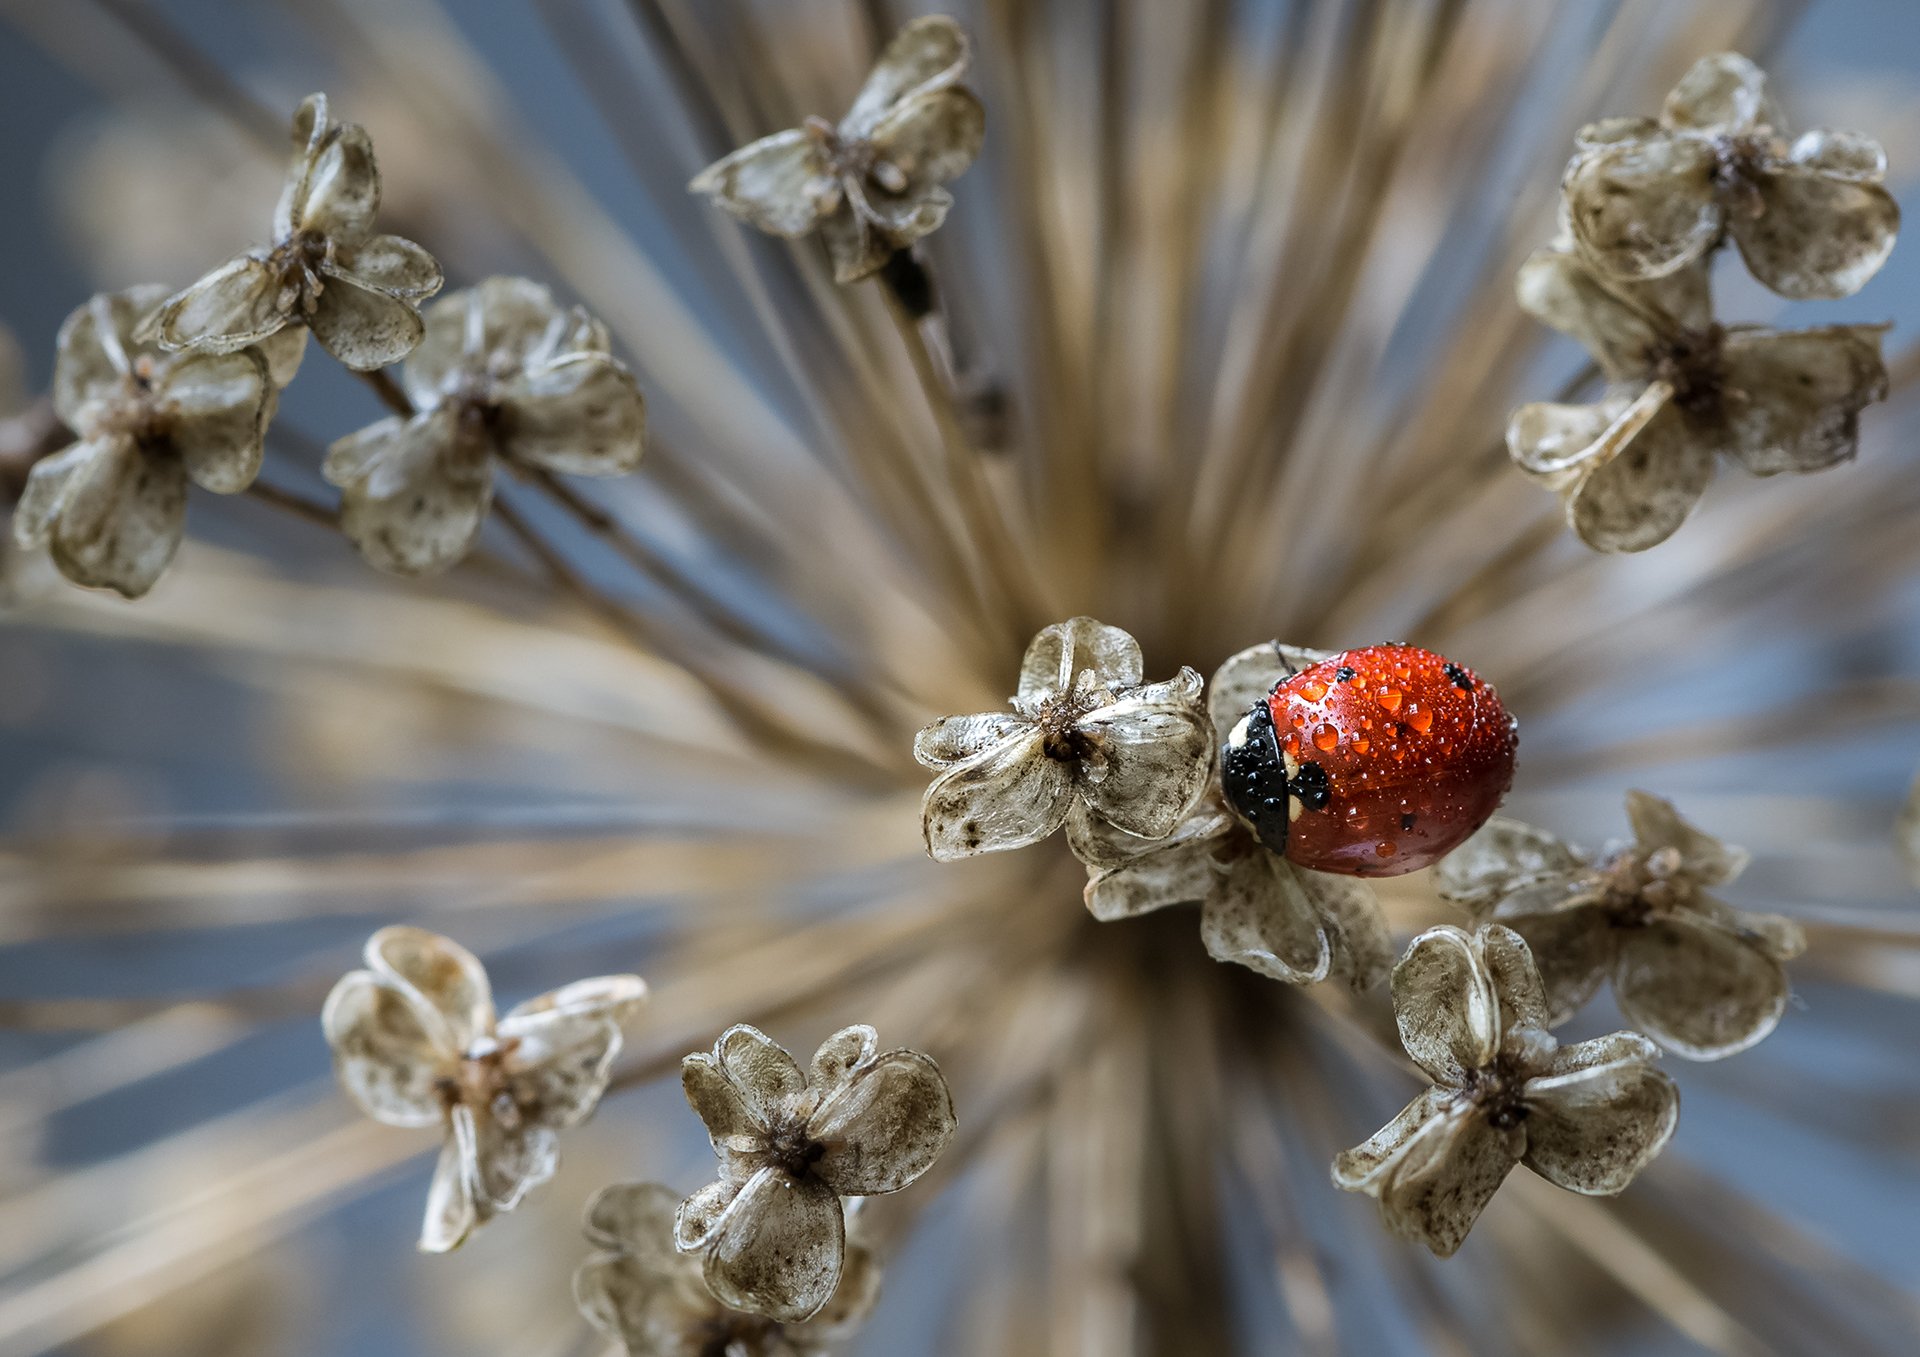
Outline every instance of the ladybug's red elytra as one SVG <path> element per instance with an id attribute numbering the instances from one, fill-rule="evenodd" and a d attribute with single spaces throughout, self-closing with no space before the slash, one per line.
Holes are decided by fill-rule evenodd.
<path id="1" fill-rule="evenodd" d="M 1464 667 L 1419 646 L 1381 644 L 1339 653 L 1284 678 L 1231 730 L 1222 753 L 1222 779 L 1228 801 L 1267 847 L 1301 867 L 1336 874 L 1377 877 L 1399 875 L 1429 866 L 1466 840 L 1492 815 L 1512 783 L 1517 743 L 1517 728 L 1493 688 Z"/>

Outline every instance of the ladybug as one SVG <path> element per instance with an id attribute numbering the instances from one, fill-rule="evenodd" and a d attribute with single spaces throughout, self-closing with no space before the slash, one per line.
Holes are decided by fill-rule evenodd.
<path id="1" fill-rule="evenodd" d="M 1470 670 L 1434 652 L 1403 644 L 1381 644 L 1334 654 L 1283 679 L 1232 728 L 1222 753 L 1222 780 L 1227 800 L 1268 848 L 1304 868 L 1352 876 L 1390 877 L 1427 867 L 1461 844 L 1491 816 L 1512 783 L 1517 743 L 1516 726 L 1493 689 Z"/>

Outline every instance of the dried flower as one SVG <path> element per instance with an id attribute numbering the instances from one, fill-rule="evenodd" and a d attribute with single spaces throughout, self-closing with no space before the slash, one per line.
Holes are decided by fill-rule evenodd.
<path id="1" fill-rule="evenodd" d="M 1497 818 L 1436 868 L 1435 887 L 1442 895 L 1518 932 L 1531 946 L 1545 984 L 1550 1023 L 1564 1022 L 1612 975 L 1616 1000 L 1627 1019 L 1673 1052 L 1694 1059 L 1717 1059 L 1751 1047 L 1774 1029 L 1790 994 L 1784 963 L 1805 949 L 1803 930 L 1787 918 L 1736 911 L 1705 892 L 1738 876 L 1749 858 L 1681 819 L 1670 802 L 1643 792 L 1630 791 L 1626 806 L 1635 841 L 1611 846 L 1596 859 L 1532 826 Z"/>
<path id="2" fill-rule="evenodd" d="M 610 975 L 581 980 L 518 1005 L 496 1021 L 488 979 L 479 959 L 451 940 L 417 928 L 392 926 L 375 933 L 364 951 L 368 969 L 350 972 L 335 985 L 323 1008 L 322 1023 L 342 1086 L 371 1118 L 391 1126 L 443 1126 L 446 1138 L 431 1185 L 419 1247 L 432 1253 L 454 1249 L 493 1214 L 514 1209 L 527 1191 L 550 1178 L 558 1165 L 557 1132 L 586 1120 L 607 1086 L 611 1064 L 621 1045 L 621 1027 L 646 995 L 638 975 Z"/>
<path id="3" fill-rule="evenodd" d="M 1610 118 L 1583 128 L 1562 185 L 1572 228 L 1581 250 L 1605 273 L 1628 280 L 1661 277 L 1701 259 L 1730 235 L 1755 277 L 1775 292 L 1790 298 L 1837 298 L 1853 294 L 1879 269 L 1893 247 L 1899 222 L 1898 204 L 1883 186 L 1886 158 L 1878 142 L 1854 132 L 1809 131 L 1788 145 L 1782 122 L 1767 96 L 1765 74 L 1746 57 L 1724 52 L 1698 61 L 1668 96 L 1660 119 Z"/>
<path id="4" fill-rule="evenodd" d="M 544 286 L 522 278 L 495 277 L 437 301 L 426 314 L 424 338 L 402 367 L 403 386 L 417 409 L 411 417 L 391 416 L 333 443 L 322 473 L 343 490 L 342 528 L 372 565 L 401 575 L 425 575 L 447 569 L 468 554 L 492 501 L 495 458 L 512 468 L 608 477 L 633 469 L 643 453 L 646 407 L 631 372 L 610 354 L 606 328 L 579 308 L 562 309 Z"/>
<path id="5" fill-rule="evenodd" d="M 828 1305 L 807 1321 L 785 1324 L 724 1306 L 707 1290 L 699 1259 L 674 1248 L 674 1230 L 679 1194 L 659 1183 L 626 1183 L 603 1188 L 587 1207 L 586 1237 L 601 1250 L 575 1271 L 574 1294 L 581 1311 L 596 1328 L 622 1344 L 632 1357 L 819 1357 L 857 1330 L 877 1303 L 881 1272 L 872 1251 L 849 1236 L 839 1285 Z"/>
<path id="6" fill-rule="evenodd" d="M 970 57 L 966 36 L 952 19 L 929 15 L 906 24 L 882 53 L 849 112 L 838 125 L 813 116 L 803 126 L 760 139 L 713 164 L 693 180 L 689 188 L 768 234 L 795 239 L 821 232 L 841 283 L 855 282 L 877 271 L 893 254 L 939 228 L 953 202 L 944 185 L 962 174 L 977 156 L 984 136 L 984 108 L 962 81 Z"/>
<path id="7" fill-rule="evenodd" d="M 720 1164 L 720 1178 L 681 1203 L 675 1222 L 675 1244 L 683 1251 L 702 1251 L 705 1284 L 722 1303 L 785 1323 L 817 1316 L 840 1288 L 846 1249 L 842 1197 L 898 1192 L 926 1172 L 951 1139 L 956 1124 L 949 1090 L 935 1062 L 906 1048 L 877 1053 L 877 1034 L 869 1026 L 846 1027 L 823 1042 L 805 1072 L 782 1047 L 751 1026 L 738 1025 L 721 1034 L 711 1054 L 687 1055 L 682 1065 L 687 1100 L 704 1121 Z"/>
<path id="8" fill-rule="evenodd" d="M 278 402 L 265 357 L 257 347 L 219 354 L 172 354 L 135 341 L 134 334 L 164 294 L 165 288 L 149 286 L 95 297 L 68 316 L 59 333 L 53 396 L 59 418 L 79 436 L 79 442 L 33 465 L 13 521 L 14 540 L 27 549 L 45 544 L 62 574 L 79 585 L 111 588 L 129 599 L 145 595 L 171 561 L 183 536 L 188 481 L 214 493 L 237 493 L 253 482 L 262 461 L 264 432 Z"/>
<path id="9" fill-rule="evenodd" d="M 1167 683 L 1144 684 L 1140 646 L 1128 633 L 1086 617 L 1077 617 L 1038 632 L 1025 653 L 1012 711 L 943 718 L 918 732 L 914 753 L 919 763 L 940 771 L 923 798 L 923 830 L 929 854 L 942 861 L 1031 845 L 1059 829 L 1079 802 L 1123 832 L 1147 838 L 1166 837 L 1186 816 L 1204 791 L 1213 761 L 1214 735 L 1201 699 L 1201 677 L 1188 667 Z"/>
<path id="10" fill-rule="evenodd" d="M 1103 921 L 1127 918 L 1176 904 L 1200 903 L 1202 939 L 1210 955 L 1287 983 L 1308 985 L 1338 974 L 1359 991 L 1378 983 L 1392 963 L 1390 938 L 1373 889 L 1351 878 L 1299 868 L 1261 844 L 1249 826 L 1230 810 L 1214 777 L 1189 815 L 1166 837 L 1156 840 L 1126 834 L 1077 804 L 1067 819 L 1068 842 L 1089 871 L 1084 898 L 1094 917 Z M 1230 658 L 1215 674 L 1207 692 L 1211 723 L 1216 730 L 1229 728 L 1254 701 L 1264 698 L 1281 678 L 1330 654 L 1270 642 L 1251 647 Z"/>
<path id="11" fill-rule="evenodd" d="M 294 155 L 273 219 L 273 246 L 248 252 L 224 264 L 169 300 L 153 317 L 154 332 L 163 348 L 225 353 L 262 341 L 291 325 L 304 325 L 332 355 L 351 368 L 368 371 L 399 360 L 420 342 L 423 324 L 417 304 L 442 286 L 441 267 L 422 247 L 402 238 L 372 232 L 380 197 L 380 182 L 370 138 L 361 126 L 332 122 L 323 93 L 304 99 L 292 122 Z"/>
<path id="12" fill-rule="evenodd" d="M 1653 1065 L 1659 1051 L 1638 1033 L 1620 1032 L 1562 1048 L 1546 1029 L 1545 995 L 1526 944 L 1516 933 L 1494 924 L 1471 934 L 1451 926 L 1434 927 L 1416 938 L 1392 974 L 1392 993 L 1402 1045 L 1434 1083 L 1371 1139 L 1335 1158 L 1334 1184 L 1375 1197 L 1388 1228 L 1444 1257 L 1455 1252 L 1506 1175 L 1517 1162 L 1568 1190 L 1590 1195 L 1617 1195 L 1666 1144 L 1677 1122 L 1678 1092 L 1671 1079 Z"/>
<path id="13" fill-rule="evenodd" d="M 1712 476 L 1717 453 L 1757 476 L 1816 471 L 1852 458 L 1858 446 L 1858 411 L 1887 394 L 1887 375 L 1879 354 L 1882 326 L 1829 326 L 1787 331 L 1717 325 L 1712 319 L 1703 262 L 1691 264 L 1665 277 L 1641 284 L 1609 282 L 1564 245 L 1536 252 L 1521 270 L 1517 291 L 1523 308 L 1587 346 L 1611 383 L 1606 398 L 1593 405 L 1534 403 L 1516 410 L 1506 430 L 1510 455 L 1520 468 L 1562 495 L 1569 524 L 1586 544 L 1600 551 L 1640 551 L 1671 536 L 1698 501 Z"/>

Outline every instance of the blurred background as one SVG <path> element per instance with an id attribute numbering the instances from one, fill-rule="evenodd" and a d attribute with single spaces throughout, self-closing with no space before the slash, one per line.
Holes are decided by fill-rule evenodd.
<path id="1" fill-rule="evenodd" d="M 580 1204 L 596 1184 L 641 1175 L 692 1188 L 710 1155 L 672 1080 L 627 1090 L 563 1145 L 562 1177 L 452 1258 L 415 1255 L 427 1142 L 345 1140 L 316 1018 L 321 997 L 375 926 L 405 918 L 450 932 L 488 958 L 503 1005 L 584 973 L 633 968 L 670 987 L 712 953 L 945 882 L 915 856 L 911 766 L 879 791 L 752 759 L 683 665 L 626 647 L 539 590 L 477 570 L 420 586 L 375 578 L 334 535 L 246 498 L 194 498 L 187 549 L 150 600 L 83 597 L 35 559 L 7 558 L 0 661 L 0 1354 L 562 1354 L 597 1350 L 565 1303 Z M 834 597 L 894 587 L 828 562 L 812 580 L 726 526 L 779 499 L 765 481 L 735 502 L 710 442 L 782 454 L 818 414 L 806 339 L 772 333 L 737 261 L 772 253 L 678 189 L 711 147 L 642 11 L 614 0 L 112 0 L 0 0 L 1 416 L 46 387 L 60 320 L 93 291 L 191 278 L 263 237 L 283 164 L 278 121 L 314 88 L 373 134 L 385 180 L 382 227 L 428 244 L 459 281 L 523 271 L 599 309 L 638 368 L 668 455 L 607 498 L 655 554 L 650 578 L 588 545 L 579 568 L 671 616 L 692 579 L 709 614 L 831 689 L 886 635 L 913 653 L 898 728 L 945 712 L 938 604 L 897 623 L 834 616 Z M 1592 844 L 1621 832 L 1620 791 L 1648 785 L 1757 857 L 1732 899 L 1887 941 L 1810 956 L 1795 1007 L 1762 1052 L 1711 1068 L 1680 1067 L 1688 1218 L 1765 1236 L 1747 1202 L 1796 1224 L 1751 1276 L 1789 1275 L 1882 1316 L 1890 1352 L 1920 1284 L 1920 916 L 1891 829 L 1920 759 L 1920 410 L 1904 386 L 1865 416 L 1862 462 L 1800 486 L 1719 477 L 1697 517 L 1665 548 L 1597 570 L 1556 533 L 1546 497 L 1503 482 L 1489 522 L 1546 522 L 1534 574 L 1511 608 L 1470 607 L 1428 630 L 1507 690 L 1526 732 L 1514 812 Z M 1468 266 L 1424 254 L 1377 351 L 1373 428 L 1399 418 L 1477 296 L 1498 297 L 1496 258 L 1544 237 L 1552 216 L 1525 131 L 1576 116 L 1644 110 L 1699 51 L 1670 13 L 1658 66 L 1616 37 L 1656 9 L 1574 0 L 1550 26 L 1524 6 L 1445 5 L 1516 51 L 1485 66 L 1504 129 L 1461 132 L 1474 181 L 1430 183 L 1423 197 Z M 1581 1344 L 1547 1343 L 1470 1297 L 1476 1254 L 1390 1304 L 1331 1241 L 1330 1319 L 1316 1328 L 1267 1264 L 1261 1226 L 1224 1213 L 1247 1284 L 1236 1328 L 1245 1351 L 1858 1351 L 1748 1314 L 1730 1331 L 1682 1293 L 1609 1282 Z M 1769 14 L 1767 64 L 1794 127 L 1861 128 L 1884 140 L 1908 214 L 1920 155 L 1920 7 L 1877 0 L 1817 0 Z M 989 69 L 990 142 L 939 257 L 957 280 L 956 345 L 985 371 L 1020 367 L 1023 294 L 994 236 L 1029 169 L 1015 92 Z M 1025 1238 L 992 1179 L 934 1197 L 904 1245 L 863 1353 L 962 1350 L 950 1331 L 990 1240 Z M 793 85 L 765 103 L 837 111 L 859 81 L 874 5 L 785 0 L 692 19 L 722 65 L 742 31 L 794 65 Z M 958 11 L 979 32 L 1030 43 L 1052 73 L 1062 197 L 1087 190 L 1071 146 L 1098 141 L 1095 115 L 1075 103 L 1102 7 L 1062 2 Z M 1189 636 L 1136 619 L 1154 671 L 1215 662 L 1236 645 L 1311 617 L 1310 645 L 1360 644 L 1434 615 L 1381 589 Z M 383 413 L 367 389 L 313 348 L 278 417 L 296 443 L 269 444 L 276 484 L 323 496 L 311 450 Z M 1856 298 L 1794 308 L 1792 323 L 1894 320 L 1889 366 L 1907 372 L 1920 311 L 1920 250 L 1909 240 Z M 1314 74 L 1279 57 L 1312 4 L 1195 4 L 1235 24 L 1234 91 Z M 1516 400 L 1547 398 L 1580 355 L 1541 332 L 1502 359 Z M 734 1014 L 724 990 L 641 1042 L 649 1059 L 703 1046 Z M 1370 1204 L 1319 1191 L 1305 1167 L 1299 1207 L 1364 1230 Z M 1728 268 L 1722 312 L 1765 321 L 1783 304 Z M 797 1049 L 857 1014 L 826 1004 L 770 1030 Z M 1507 406 L 1464 387 L 1463 442 L 1497 438 Z M 1127 132 L 1178 164 L 1183 126 L 1139 113 Z M 1450 1347 L 1421 1316 L 1452 1305 L 1489 1347 Z M 1066 1349 L 1013 1319 L 973 1351 Z M 886 825 L 828 872 L 812 837 Z M 1183 0 L 1138 23 L 1138 72 L 1155 70 L 1154 24 L 1183 25 Z M 785 836 L 730 859 L 726 834 L 776 820 Z M 1077 883 L 1056 872 L 1034 907 L 1077 911 Z M 1357 1141 L 1374 1128 L 1357 1113 L 1328 1134 Z M 1063 208 L 1056 247 L 1073 258 L 1075 214 Z M 799 536 L 833 530 L 802 503 Z M 1568 73 L 1605 69 L 1577 98 Z M 1506 229 L 1526 174 L 1526 221 Z"/>

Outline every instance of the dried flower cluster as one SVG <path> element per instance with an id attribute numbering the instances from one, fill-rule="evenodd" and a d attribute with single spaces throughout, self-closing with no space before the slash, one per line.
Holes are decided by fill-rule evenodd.
<path id="1" fill-rule="evenodd" d="M 1788 146 L 1760 69 L 1734 53 L 1702 58 L 1669 95 L 1661 119 L 1611 118 L 1582 129 L 1563 183 L 1565 234 L 1522 266 L 1517 291 L 1523 308 L 1586 346 L 1609 387 L 1597 404 L 1529 404 L 1514 413 L 1506 433 L 1517 466 L 1562 496 L 1570 526 L 1591 548 L 1616 552 L 1645 550 L 1669 538 L 1703 495 L 1719 456 L 1758 476 L 1821 470 L 1854 457 L 1860 411 L 1888 391 L 1879 340 L 1886 326 L 1840 325 L 1788 331 L 1720 323 L 1712 305 L 1709 275 L 1714 253 L 1731 237 L 1756 279 L 1787 298 L 1850 296 L 1876 272 L 1893 246 L 1899 210 L 1882 185 L 1886 158 L 1877 143 L 1855 133 L 1810 131 Z"/>

